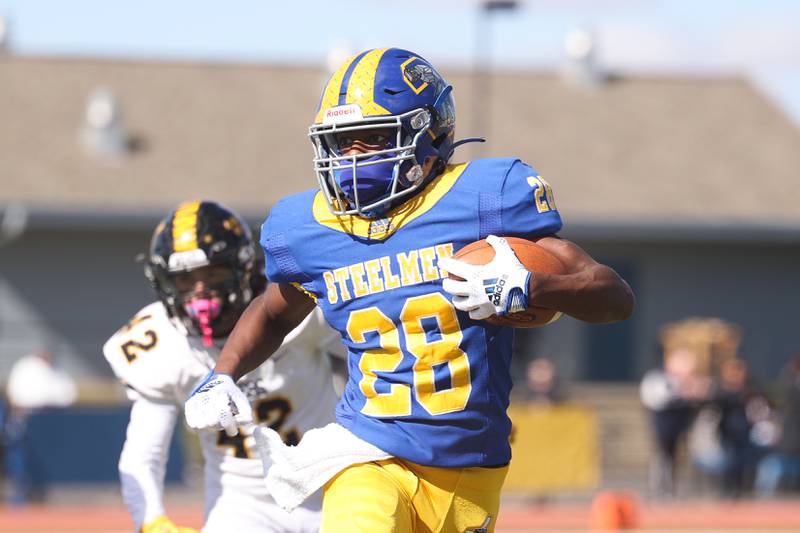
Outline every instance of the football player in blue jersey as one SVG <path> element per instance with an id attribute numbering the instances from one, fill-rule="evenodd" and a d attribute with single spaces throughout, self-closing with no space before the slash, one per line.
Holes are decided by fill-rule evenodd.
<path id="1" fill-rule="evenodd" d="M 633 311 L 634 297 L 628 285 L 612 269 L 595 261 L 575 244 L 556 236 L 562 225 L 550 185 L 530 166 L 512 157 L 453 163 L 455 110 L 451 87 L 419 54 L 394 48 L 368 50 L 349 59 L 328 80 L 309 136 L 315 149 L 314 166 L 320 187 L 278 201 L 261 229 L 269 288 L 249 305 L 225 346 L 216 368 L 185 405 L 188 425 L 198 429 L 234 429 L 251 410 L 237 408 L 243 398 L 235 383 L 244 374 L 264 362 L 284 338 L 317 305 L 349 349 L 349 379 L 336 410 L 336 426 L 300 445 L 313 474 L 307 474 L 289 449 L 269 451 L 276 463 L 284 459 L 300 473 L 288 486 L 306 493 L 324 484 L 323 531 L 493 531 L 499 507 L 499 495 L 510 459 L 509 432 L 512 427 L 506 413 L 512 380 L 510 368 L 512 329 L 486 323 L 488 317 L 524 311 L 530 304 L 554 309 L 593 324 L 625 320 Z M 566 265 L 566 275 L 549 275 L 525 270 L 503 237 L 534 239 Z M 486 237 L 497 253 L 487 266 L 469 266 L 452 258 L 454 250 Z M 280 504 L 283 489 L 278 481 L 271 490 Z M 274 475 L 271 467 L 266 484 L 287 474 Z M 460 276 L 463 281 L 447 279 L 447 271 Z"/>

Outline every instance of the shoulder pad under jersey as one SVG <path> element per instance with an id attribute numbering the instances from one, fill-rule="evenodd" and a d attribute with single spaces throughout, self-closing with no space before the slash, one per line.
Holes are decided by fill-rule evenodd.
<path id="1" fill-rule="evenodd" d="M 516 236 L 524 238 L 533 238 L 557 233 L 562 227 L 562 221 L 556 206 L 553 190 L 550 184 L 532 167 L 520 161 L 515 161 L 511 166 L 505 176 L 503 183 L 500 198 L 501 202 L 501 213 L 502 235 L 507 236 Z"/>
<path id="2" fill-rule="evenodd" d="M 260 243 L 264 252 L 265 262 L 265 274 L 271 282 L 282 283 L 295 282 L 302 283 L 309 280 L 298 268 L 294 256 L 293 245 L 303 240 L 305 236 L 298 228 L 303 226 L 312 216 L 312 206 L 314 197 L 318 190 L 309 190 L 280 199 L 272 208 L 266 220 L 262 225 Z"/>
<path id="3" fill-rule="evenodd" d="M 107 341 L 103 348 L 103 353 L 117 378 L 126 386 L 142 396 L 151 400 L 183 403 L 186 388 L 192 386 L 187 382 L 196 380 L 196 375 L 204 370 L 196 368 L 199 363 L 190 356 L 190 351 L 186 339 L 175 327 L 170 320 L 164 307 L 159 301 L 145 307 Z"/>

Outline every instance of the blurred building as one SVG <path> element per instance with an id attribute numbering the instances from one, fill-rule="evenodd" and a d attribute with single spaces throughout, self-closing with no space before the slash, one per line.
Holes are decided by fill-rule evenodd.
<path id="1" fill-rule="evenodd" d="M 534 165 L 553 186 L 565 224 L 564 234 L 629 278 L 638 295 L 638 308 L 632 320 L 612 326 L 588 326 L 567 318 L 540 330 L 519 333 L 518 351 L 553 358 L 565 378 L 623 382 L 637 379 L 650 365 L 660 325 L 689 316 L 717 316 L 743 327 L 741 352 L 759 374 L 776 375 L 787 354 L 797 347 L 795 307 L 800 291 L 795 265 L 800 264 L 800 131 L 748 82 L 737 78 L 604 78 L 588 88 L 568 84 L 556 73 L 495 73 L 490 77 L 491 111 L 482 121 L 488 131 L 473 131 L 476 81 L 467 73 L 445 70 L 459 109 L 458 136 L 489 134 L 485 153 L 492 156 L 517 155 Z M 307 134 L 325 77 L 324 70 L 265 65 L 235 65 L 20 58 L 0 55 L 0 210 L 25 208 L 26 224 L 20 237 L 0 239 L 0 374 L 5 376 L 14 359 L 48 340 L 74 375 L 105 378 L 109 369 L 100 360 L 101 343 L 152 296 L 133 256 L 146 249 L 150 231 L 166 210 L 185 198 L 212 198 L 246 214 L 256 229 L 278 197 L 316 186 Z M 473 153 L 465 146 L 455 159 L 466 159 Z M 5 233 L 19 233 L 4 219 Z"/>

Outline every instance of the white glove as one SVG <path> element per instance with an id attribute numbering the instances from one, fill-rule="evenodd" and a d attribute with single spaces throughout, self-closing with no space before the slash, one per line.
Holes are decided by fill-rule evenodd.
<path id="1" fill-rule="evenodd" d="M 223 430 L 230 436 L 238 435 L 238 425 L 253 423 L 252 409 L 244 393 L 238 388 L 229 375 L 225 374 L 218 374 L 211 371 L 197 387 L 185 404 L 185 415 L 187 424 L 194 430 Z"/>
<path id="2" fill-rule="evenodd" d="M 500 317 L 528 309 L 528 288 L 531 272 L 527 271 L 505 239 L 490 234 L 486 240 L 494 248 L 495 256 L 487 265 L 471 265 L 450 257 L 439 259 L 438 266 L 466 281 L 459 281 L 447 278 L 443 282 L 443 289 L 453 296 L 452 302 L 457 309 L 468 313 L 472 319 L 483 320 L 495 314 Z"/>

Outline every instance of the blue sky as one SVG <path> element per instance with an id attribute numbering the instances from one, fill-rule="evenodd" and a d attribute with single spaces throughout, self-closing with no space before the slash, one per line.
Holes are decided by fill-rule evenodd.
<path id="1" fill-rule="evenodd" d="M 709 75 L 739 73 L 752 77 L 756 84 L 783 106 L 800 123 L 800 1 L 787 0 L 522 0 L 514 13 L 500 13 L 479 22 L 479 0 L 299 0 L 291 1 L 261 0 L 0 0 L 0 15 L 8 20 L 12 51 L 20 54 L 319 64 L 324 63 L 330 49 L 337 46 L 354 50 L 390 44 L 415 50 L 438 65 L 467 67 L 473 63 L 477 46 L 491 45 L 491 59 L 499 68 L 556 68 L 563 58 L 563 43 L 568 30 L 578 27 L 589 29 L 596 35 L 600 63 L 622 72 Z"/>

